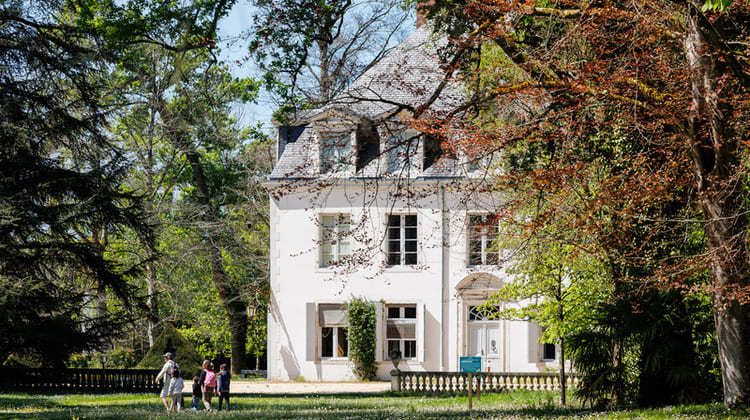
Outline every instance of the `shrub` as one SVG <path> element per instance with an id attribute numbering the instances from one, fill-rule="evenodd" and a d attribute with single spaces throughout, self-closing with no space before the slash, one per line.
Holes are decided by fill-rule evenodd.
<path id="1" fill-rule="evenodd" d="M 371 302 L 359 298 L 355 298 L 348 304 L 348 317 L 349 327 L 348 331 L 349 353 L 349 358 L 354 364 L 353 370 L 356 376 L 363 380 L 370 380 L 376 378 L 376 366 L 375 362 L 376 344 L 376 320 L 375 305 Z"/>
<path id="2" fill-rule="evenodd" d="M 178 331 L 171 325 L 165 325 L 162 332 L 155 341 L 154 344 L 137 366 L 139 368 L 149 368 L 160 369 L 163 365 L 163 353 L 170 352 L 175 355 L 175 361 L 180 365 L 183 372 L 191 375 L 199 371 L 202 360 L 196 352 L 194 347 L 190 342 L 180 335 Z"/>

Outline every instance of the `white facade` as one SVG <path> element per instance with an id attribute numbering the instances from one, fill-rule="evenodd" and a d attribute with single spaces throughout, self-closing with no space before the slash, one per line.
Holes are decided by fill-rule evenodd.
<path id="1" fill-rule="evenodd" d="M 388 323 L 388 308 L 397 305 L 413 305 L 416 312 L 416 353 L 414 358 L 403 360 L 399 367 L 404 370 L 457 371 L 460 356 L 484 354 L 490 371 L 519 372 L 543 371 L 556 366 L 554 360 L 544 360 L 544 345 L 538 343 L 539 329 L 534 324 L 518 321 L 482 321 L 469 319 L 469 307 L 483 304 L 485 299 L 504 282 L 511 281 L 498 266 L 469 266 L 467 234 L 467 214 L 484 214 L 491 203 L 467 207 L 464 194 L 457 185 L 438 181 L 420 181 L 420 187 L 434 192 L 408 206 L 403 202 L 394 202 L 386 185 L 380 185 L 379 197 L 363 208 L 363 196 L 373 199 L 372 186 L 365 181 L 342 181 L 340 185 L 329 188 L 321 202 L 312 203 L 307 191 L 290 192 L 271 200 L 271 302 L 268 319 L 268 376 L 274 380 L 304 379 L 318 381 L 353 380 L 352 365 L 346 358 L 328 357 L 322 353 L 320 305 L 348 302 L 353 297 L 362 297 L 377 303 L 378 311 L 377 346 L 378 376 L 385 379 L 393 365 L 387 358 L 386 332 Z M 374 240 L 376 244 L 364 244 L 352 238 L 352 254 L 370 254 L 371 258 L 358 262 L 356 267 L 340 269 L 321 267 L 321 215 L 348 214 L 354 222 L 364 219 L 365 232 L 357 233 L 355 228 L 351 236 Z M 387 216 L 393 214 L 412 214 L 417 216 L 418 247 L 416 266 L 386 266 L 384 237 Z"/>
<path id="2" fill-rule="evenodd" d="M 486 371 L 535 372 L 556 368 L 554 346 L 539 344 L 539 327 L 528 322 L 487 320 L 474 309 L 511 278 L 503 272 L 489 234 L 468 236 L 469 231 L 489 232 L 487 225 L 472 231 L 471 226 L 502 209 L 502 199 L 484 188 L 476 175 L 477 166 L 443 151 L 441 144 L 402 125 L 403 109 L 393 104 L 406 102 L 414 110 L 444 78 L 435 53 L 435 41 L 428 29 L 422 28 L 357 80 L 346 94 L 327 107 L 309 113 L 289 127 L 279 127 L 278 163 L 269 181 L 271 245 L 270 300 L 268 319 L 268 378 L 274 380 L 338 381 L 355 379 L 345 349 L 347 325 L 339 306 L 358 296 L 376 303 L 378 377 L 388 379 L 392 364 L 388 359 L 389 349 L 398 349 L 404 358 L 399 367 L 406 371 L 458 371 L 460 356 L 484 356 Z M 454 87 L 435 101 L 431 109 L 449 109 L 462 99 L 464 89 Z"/>

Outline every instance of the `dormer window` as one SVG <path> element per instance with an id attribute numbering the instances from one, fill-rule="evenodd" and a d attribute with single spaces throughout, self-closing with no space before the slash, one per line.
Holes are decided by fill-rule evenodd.
<path id="1" fill-rule="evenodd" d="M 385 145 L 386 149 L 386 171 L 390 173 L 395 173 L 406 172 L 415 168 L 410 167 L 418 152 L 418 140 L 417 136 L 405 131 L 393 133 L 389 138 Z"/>
<path id="2" fill-rule="evenodd" d="M 423 170 L 425 170 L 433 165 L 441 158 L 442 154 L 441 143 L 440 139 L 430 136 L 425 136 L 423 142 Z"/>
<path id="3" fill-rule="evenodd" d="M 352 142 L 350 133 L 329 133 L 320 135 L 320 173 L 341 172 L 348 170 L 352 163 Z"/>

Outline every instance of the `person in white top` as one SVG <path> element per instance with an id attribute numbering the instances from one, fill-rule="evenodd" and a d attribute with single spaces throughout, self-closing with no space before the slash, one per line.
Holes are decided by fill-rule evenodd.
<path id="1" fill-rule="evenodd" d="M 170 397 L 171 401 L 170 409 L 176 412 L 180 412 L 182 405 L 182 397 L 184 385 L 184 382 L 182 378 L 182 373 L 181 373 L 179 364 L 175 361 L 172 371 L 172 377 L 168 393 Z"/>
<path id="2" fill-rule="evenodd" d="M 172 374 L 175 364 L 172 353 L 168 352 L 164 354 L 164 360 L 165 362 L 161 370 L 155 379 L 155 383 L 157 383 L 162 379 L 164 380 L 164 384 L 160 393 L 161 399 L 166 410 L 169 412 L 170 408 L 170 405 L 167 400 L 170 394 L 170 387 L 172 380 Z"/>

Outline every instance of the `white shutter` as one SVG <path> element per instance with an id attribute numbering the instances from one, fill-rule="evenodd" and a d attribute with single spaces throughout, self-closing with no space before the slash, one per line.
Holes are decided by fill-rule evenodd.
<path id="1" fill-rule="evenodd" d="M 313 361 L 317 360 L 317 343 L 318 339 L 317 334 L 317 329 L 316 303 L 306 303 L 306 334 L 305 338 L 306 344 L 306 361 Z"/>
<path id="2" fill-rule="evenodd" d="M 425 308 L 423 303 L 417 303 L 417 317 L 416 321 L 417 343 L 417 361 L 420 363 L 424 363 L 425 359 Z"/>
<path id="3" fill-rule="evenodd" d="M 385 339 L 383 331 L 385 322 L 384 317 L 384 306 L 382 302 L 375 302 L 376 324 L 376 351 L 375 358 L 376 362 L 384 361 L 384 353 L 383 344 Z"/>

